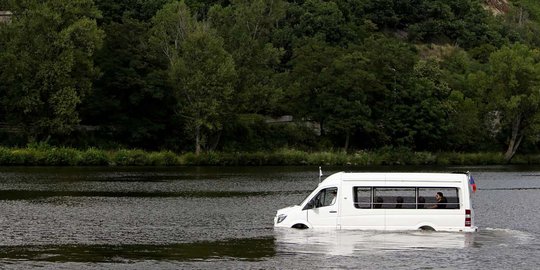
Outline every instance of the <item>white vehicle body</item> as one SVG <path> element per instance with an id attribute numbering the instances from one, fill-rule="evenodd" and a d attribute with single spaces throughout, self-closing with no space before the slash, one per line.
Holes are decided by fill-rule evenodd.
<path id="1" fill-rule="evenodd" d="M 465 173 L 346 173 L 340 172 L 328 177 L 299 205 L 278 210 L 274 222 L 274 226 L 292 228 L 378 230 L 417 230 L 421 229 L 441 231 L 451 231 L 470 232 L 477 231 L 473 221 L 473 212 L 469 184 L 469 175 Z M 437 202 L 434 196 L 437 192 L 445 192 L 445 202 Z M 329 194 L 335 194 L 337 190 L 335 199 Z"/>

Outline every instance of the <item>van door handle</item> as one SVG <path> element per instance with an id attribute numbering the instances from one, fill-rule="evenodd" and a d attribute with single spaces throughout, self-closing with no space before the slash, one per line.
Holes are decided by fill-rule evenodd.
<path id="1" fill-rule="evenodd" d="M 337 213 L 337 211 L 329 211 L 329 213 Z"/>

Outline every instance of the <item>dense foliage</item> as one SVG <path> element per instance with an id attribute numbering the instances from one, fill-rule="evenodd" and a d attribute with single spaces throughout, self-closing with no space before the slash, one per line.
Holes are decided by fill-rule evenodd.
<path id="1" fill-rule="evenodd" d="M 284 166 L 302 165 L 315 166 L 349 166 L 353 167 L 364 166 L 407 165 L 499 165 L 505 163 L 503 153 L 490 152 L 474 153 L 465 153 L 449 152 L 441 153 L 419 152 L 412 152 L 408 149 L 402 148 L 397 149 L 385 148 L 374 151 L 363 151 L 350 154 L 341 151 L 337 152 L 320 151 L 316 153 L 297 150 L 279 149 L 269 152 L 265 151 L 239 152 L 226 152 L 214 151 L 197 154 L 190 152 L 177 154 L 167 150 L 157 151 L 129 150 L 125 149 L 115 150 L 105 150 L 93 148 L 82 150 L 63 147 L 54 147 L 41 143 L 33 143 L 24 148 L 12 148 L 0 147 L 0 166 L 180 166 Z M 513 164 L 540 164 L 540 154 L 522 155 L 518 154 L 512 161 Z"/>
<path id="2" fill-rule="evenodd" d="M 415 151 L 491 151 L 503 153 L 508 161 L 518 152 L 531 153 L 538 150 L 540 129 L 540 4 L 526 0 L 503 1 L 481 0 L 307 0 L 303 1 L 271 0 L 133 0 L 125 1 L 103 0 L 1 0 L 0 10 L 12 12 L 9 20 L 0 24 L 0 142 L 5 145 L 23 145 L 34 142 L 46 142 L 51 145 L 76 147 L 164 149 L 175 151 L 265 151 L 286 148 L 313 150 L 343 149 L 349 151 L 384 149 L 409 149 Z M 279 122 L 274 119 L 285 115 L 291 121 Z"/>

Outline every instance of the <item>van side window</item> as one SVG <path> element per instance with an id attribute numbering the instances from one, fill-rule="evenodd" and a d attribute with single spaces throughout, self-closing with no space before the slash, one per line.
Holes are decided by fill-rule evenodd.
<path id="1" fill-rule="evenodd" d="M 438 204 L 444 204 L 444 207 L 441 207 L 441 209 L 460 209 L 459 192 L 458 188 L 451 188 L 445 187 L 437 188 L 433 188 L 418 188 L 418 208 L 425 208 L 429 209 Z M 440 191 L 446 199 L 446 203 L 437 202 L 435 196 Z"/>
<path id="2" fill-rule="evenodd" d="M 380 204 L 379 208 L 388 209 L 416 209 L 416 192 L 415 188 L 397 187 L 381 187 L 379 188 L 374 188 L 374 197 L 375 199 L 374 206 Z"/>
<path id="3" fill-rule="evenodd" d="M 353 189 L 354 201 L 354 205 L 356 208 L 365 209 L 370 209 L 371 207 L 371 200 L 372 202 L 371 195 L 372 193 L 371 188 L 367 187 L 354 187 Z"/>
<path id="4" fill-rule="evenodd" d="M 338 188 L 335 187 L 331 188 L 327 188 L 322 190 L 308 203 L 304 209 L 308 209 L 324 207 L 328 206 L 333 205 L 336 203 L 337 197 L 337 189 Z"/>

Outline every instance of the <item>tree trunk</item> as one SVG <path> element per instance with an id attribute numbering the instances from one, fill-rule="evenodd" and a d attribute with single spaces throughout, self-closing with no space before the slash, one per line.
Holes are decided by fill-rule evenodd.
<path id="1" fill-rule="evenodd" d="M 522 118 L 520 114 L 513 120 L 512 127 L 512 131 L 511 135 L 509 139 L 509 142 L 507 150 L 504 156 L 506 163 L 510 163 L 511 160 L 514 156 L 523 138 L 523 136 L 520 131 L 521 127 Z"/>
<path id="2" fill-rule="evenodd" d="M 200 127 L 198 124 L 197 127 L 195 129 L 195 153 L 197 156 L 199 155 L 201 151 L 200 132 Z"/>
<path id="3" fill-rule="evenodd" d="M 346 132 L 346 136 L 344 148 L 344 152 L 347 153 L 349 147 L 350 139 L 350 132 Z"/>
<path id="4" fill-rule="evenodd" d="M 211 151 L 214 151 L 217 147 L 219 144 L 222 133 L 222 130 L 219 130 L 212 139 L 212 143 L 211 141 L 209 149 Z"/>

